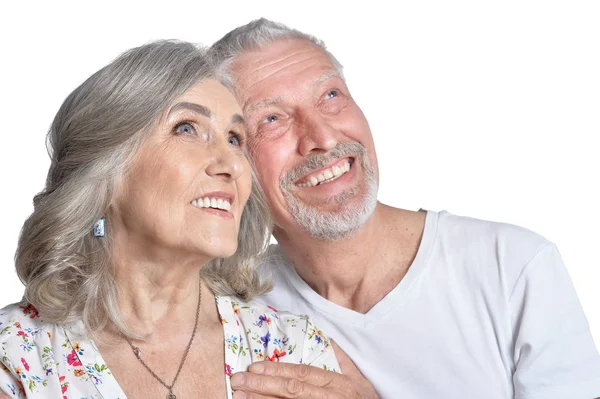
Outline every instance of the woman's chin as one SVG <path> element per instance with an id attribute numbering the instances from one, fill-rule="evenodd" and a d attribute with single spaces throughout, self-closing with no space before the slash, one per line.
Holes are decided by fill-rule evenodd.
<path id="1" fill-rule="evenodd" d="M 206 255 L 213 259 L 218 258 L 228 258 L 234 255 L 237 249 L 237 242 L 233 244 L 225 243 L 220 243 L 220 245 L 213 246 L 207 250 L 207 248 L 203 248 L 203 252 L 206 251 Z"/>

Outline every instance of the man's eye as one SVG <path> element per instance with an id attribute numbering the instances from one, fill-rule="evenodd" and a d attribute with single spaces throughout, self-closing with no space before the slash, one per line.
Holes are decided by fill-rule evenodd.
<path id="1" fill-rule="evenodd" d="M 267 123 L 271 123 L 277 121 L 279 118 L 275 115 L 268 115 L 263 121 Z"/>
<path id="2" fill-rule="evenodd" d="M 193 126 L 189 123 L 188 122 L 184 122 L 177 125 L 174 130 L 175 133 L 178 134 L 190 135 L 195 134 L 195 130 Z"/>
<path id="3" fill-rule="evenodd" d="M 335 97 L 337 97 L 339 94 L 337 90 L 331 90 L 326 93 L 325 97 L 328 99 Z"/>

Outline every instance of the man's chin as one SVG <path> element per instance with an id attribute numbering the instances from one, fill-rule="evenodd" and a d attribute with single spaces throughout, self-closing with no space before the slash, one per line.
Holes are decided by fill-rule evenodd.
<path id="1" fill-rule="evenodd" d="M 305 196 L 298 192 L 287 190 L 283 187 L 282 192 L 289 212 L 295 221 L 310 237 L 323 240 L 333 241 L 349 237 L 356 233 L 370 218 L 376 208 L 378 187 L 374 173 L 367 173 L 366 178 L 357 184 L 330 196 Z"/>
<path id="2" fill-rule="evenodd" d="M 367 222 L 374 212 L 377 203 L 376 198 L 373 199 L 369 197 L 353 203 L 336 202 L 334 208 L 325 210 L 323 207 L 315 207 L 297 203 L 289 209 L 294 218 L 296 223 L 312 238 L 329 241 L 333 241 L 350 237 L 358 232 L 363 225 Z"/>

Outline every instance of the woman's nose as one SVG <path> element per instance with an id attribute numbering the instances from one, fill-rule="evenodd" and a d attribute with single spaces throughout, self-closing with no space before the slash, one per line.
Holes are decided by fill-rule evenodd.
<path id="1" fill-rule="evenodd" d="M 220 144 L 215 150 L 214 157 L 206 169 L 207 175 L 218 177 L 229 180 L 235 180 L 242 175 L 246 166 L 245 156 L 241 149 L 233 146 L 228 141 L 223 144 Z"/>

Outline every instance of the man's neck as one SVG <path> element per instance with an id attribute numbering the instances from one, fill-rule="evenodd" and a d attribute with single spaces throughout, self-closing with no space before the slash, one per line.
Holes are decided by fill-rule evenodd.
<path id="1" fill-rule="evenodd" d="M 355 234 L 335 241 L 318 240 L 299 232 L 288 233 L 280 230 L 275 232 L 275 236 L 302 279 L 321 296 L 337 304 L 361 313 L 366 313 L 396 286 L 407 272 L 418 249 L 424 226 L 424 213 L 413 212 L 394 208 L 378 203 L 374 214 Z"/>

